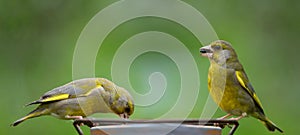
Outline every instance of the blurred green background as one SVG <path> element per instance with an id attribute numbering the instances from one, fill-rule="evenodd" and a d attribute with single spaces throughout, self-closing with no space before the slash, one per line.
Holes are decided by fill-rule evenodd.
<path id="1" fill-rule="evenodd" d="M 34 106 L 23 108 L 26 103 L 37 99 L 45 92 L 72 80 L 72 59 L 76 42 L 82 30 L 92 17 L 102 9 L 116 1 L 114 0 L 92 0 L 88 1 L 78 0 L 74 1 L 68 0 L 57 0 L 53 1 L 39 0 L 30 0 L 16 1 L 0 0 L 0 73 L 1 101 L 2 111 L 0 111 L 0 134 L 76 134 L 71 121 L 62 121 L 49 116 L 32 119 L 16 127 L 9 126 L 12 122 L 28 113 Z M 299 103 L 300 99 L 299 85 L 295 82 L 299 80 L 300 72 L 299 55 L 300 47 L 297 42 L 300 34 L 300 2 L 295 0 L 242 1 L 234 0 L 230 1 L 202 0 L 184 0 L 202 13 L 211 24 L 220 38 L 231 42 L 235 48 L 244 67 L 263 104 L 267 116 L 288 134 L 297 134 L 297 129 L 300 111 Z M 138 33 L 151 30 L 159 30 L 169 33 L 178 38 L 190 49 L 198 65 L 201 82 L 200 91 L 205 94 L 205 98 L 200 97 L 189 118 L 199 118 L 207 93 L 207 71 L 209 64 L 207 59 L 198 56 L 198 48 L 202 46 L 189 31 L 175 23 L 164 19 L 147 17 L 134 20 L 125 23 L 116 28 L 106 39 L 99 51 L 96 64 L 96 76 L 110 78 L 110 70 L 111 58 L 119 45 L 127 38 Z M 158 117 L 170 108 L 179 92 L 176 88 L 181 86 L 175 83 L 180 79 L 175 63 L 167 57 L 158 53 L 146 53 L 134 61 L 130 73 L 130 78 L 135 89 L 141 89 L 140 93 L 146 93 L 149 88 L 147 73 L 158 71 L 165 73 L 169 85 L 166 92 L 161 101 L 149 108 L 138 108 L 134 115 L 133 119 Z M 245 118 L 240 121 L 240 126 L 236 134 L 269 134 L 265 127 L 259 122 L 253 118 Z M 226 113 L 218 110 L 214 117 L 220 117 Z M 99 113 L 99 117 L 106 116 Z M 175 89 L 171 92 L 167 90 Z M 88 129 L 84 127 L 87 133 Z M 228 131 L 228 127 L 224 132 Z"/>

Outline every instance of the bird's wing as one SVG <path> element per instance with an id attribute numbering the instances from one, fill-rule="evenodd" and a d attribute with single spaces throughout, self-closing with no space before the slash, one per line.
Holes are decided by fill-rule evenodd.
<path id="1" fill-rule="evenodd" d="M 73 98 L 85 96 L 89 96 L 93 89 L 102 87 L 101 84 L 98 83 L 94 80 L 93 79 L 89 80 L 85 79 L 86 80 L 79 80 L 71 82 L 67 84 L 54 89 L 46 93 L 38 100 L 32 102 L 26 105 L 26 106 L 29 105 L 43 103 L 56 101 Z"/>
<path id="2" fill-rule="evenodd" d="M 211 90 L 211 72 L 208 72 L 208 90 Z"/>
<path id="3" fill-rule="evenodd" d="M 246 92 L 250 95 L 256 105 L 263 114 L 264 112 L 262 106 L 262 105 L 254 90 L 254 89 L 250 83 L 247 76 L 246 75 L 243 71 L 235 71 L 235 75 L 239 83 Z"/>

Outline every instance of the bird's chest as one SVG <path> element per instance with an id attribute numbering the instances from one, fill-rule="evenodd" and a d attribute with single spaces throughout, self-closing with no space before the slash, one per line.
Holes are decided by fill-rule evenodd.
<path id="1" fill-rule="evenodd" d="M 237 99 L 237 95 L 239 95 L 238 91 L 239 93 L 238 87 L 233 87 L 236 86 L 237 86 L 237 81 L 235 77 L 235 71 L 232 69 L 228 69 L 218 66 L 211 66 L 209 70 L 209 77 L 208 75 L 209 81 L 208 79 L 209 86 L 209 90 L 212 97 L 214 101 L 218 104 L 221 109 L 225 111 L 234 109 L 235 108 L 235 104 Z"/>

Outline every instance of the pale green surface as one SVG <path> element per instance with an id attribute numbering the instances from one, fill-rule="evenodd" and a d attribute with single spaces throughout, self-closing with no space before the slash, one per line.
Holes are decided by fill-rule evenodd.
<path id="1" fill-rule="evenodd" d="M 0 103 L 3 108 L 0 114 L 2 120 L 0 124 L 0 134 L 76 134 L 70 121 L 62 121 L 49 116 L 29 120 L 16 127 L 8 127 L 12 122 L 31 111 L 34 107 L 22 107 L 27 103 L 38 98 L 45 92 L 72 80 L 72 60 L 74 48 L 81 31 L 89 20 L 99 11 L 111 3 L 111 1 L 102 0 L 84 1 L 39 1 L 35 0 L 15 1 L 8 1 L 0 0 L 0 58 L 1 90 L 2 94 Z M 288 134 L 297 134 L 300 109 L 298 104 L 300 92 L 298 83 L 300 74 L 298 35 L 300 30 L 300 20 L 299 16 L 300 2 L 291 0 L 287 1 L 276 0 L 263 2 L 259 1 L 205 1 L 185 0 L 199 10 L 208 20 L 214 28 L 220 38 L 230 41 L 234 46 L 245 69 L 262 103 L 268 117 Z M 111 78 L 109 63 L 105 61 L 111 61 L 111 56 L 123 40 L 137 33 L 150 30 L 159 30 L 175 34 L 191 50 L 198 65 L 201 82 L 201 94 L 207 94 L 207 81 L 208 59 L 199 56 L 198 50 L 201 46 L 187 30 L 170 21 L 157 18 L 140 18 L 121 25 L 110 34 L 97 57 L 96 67 L 96 76 Z M 148 88 L 148 76 L 139 76 L 139 74 L 158 70 L 165 73 L 170 85 L 167 89 L 174 91 L 167 91 L 160 102 L 147 108 L 137 108 L 133 118 L 156 118 L 162 114 L 171 107 L 175 97 L 179 94 L 177 88 L 180 84 L 176 83 L 180 77 L 174 63 L 169 58 L 157 53 L 147 53 L 138 58 L 132 66 L 130 73 L 134 88 Z M 270 134 L 260 122 L 252 118 L 247 118 L 240 121 L 240 126 L 236 134 Z M 195 118 L 199 117 L 206 98 L 200 98 L 189 118 Z M 219 110 L 214 116 L 218 117 L 226 114 Z M 156 60 L 154 64 L 149 64 L 152 60 Z M 97 114 L 96 116 L 100 117 L 105 115 Z M 47 127 L 42 125 L 52 125 Z"/>
<path id="2" fill-rule="evenodd" d="M 217 127 L 205 126 L 192 125 L 188 125 L 170 124 L 163 123 L 161 124 L 138 124 L 124 125 L 118 126 L 120 125 L 114 126 L 115 125 L 110 126 L 98 127 L 91 128 L 91 131 L 97 133 L 97 131 L 103 131 L 110 134 L 119 135 L 142 135 L 140 134 L 147 135 L 158 135 L 167 134 L 169 133 L 173 135 L 196 135 L 194 134 L 201 135 L 211 135 L 207 133 L 214 133 L 214 135 L 221 135 L 221 128 Z M 172 131 L 172 133 L 169 132 Z M 153 132 L 148 132 L 151 131 Z"/>

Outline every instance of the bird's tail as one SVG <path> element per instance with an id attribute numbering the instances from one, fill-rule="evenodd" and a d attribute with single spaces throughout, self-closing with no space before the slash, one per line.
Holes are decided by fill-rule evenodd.
<path id="1" fill-rule="evenodd" d="M 282 130 L 278 127 L 270 120 L 266 117 L 263 119 L 261 119 L 261 120 L 268 129 L 269 131 L 273 131 L 277 130 L 282 133 L 283 133 L 283 130 Z"/>
<path id="2" fill-rule="evenodd" d="M 45 115 L 46 113 L 45 108 L 41 108 L 40 106 L 34 110 L 33 111 L 29 113 L 25 116 L 17 120 L 13 123 L 12 122 L 11 126 L 16 126 L 26 120 L 31 118 L 38 117 L 42 115 Z"/>

